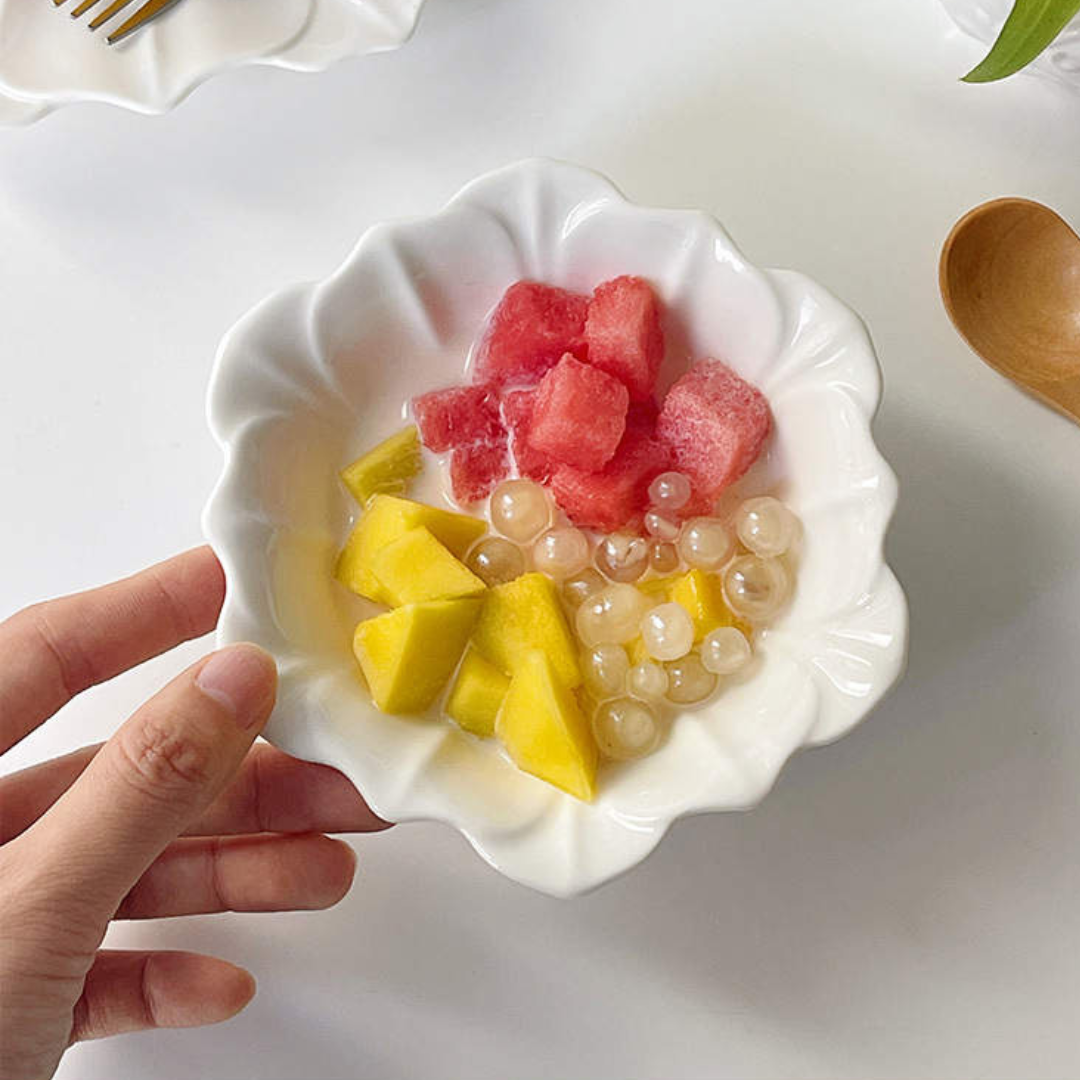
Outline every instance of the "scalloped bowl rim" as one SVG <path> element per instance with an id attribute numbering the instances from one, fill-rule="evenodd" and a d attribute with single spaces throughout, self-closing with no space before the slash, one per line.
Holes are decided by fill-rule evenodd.
<path id="1" fill-rule="evenodd" d="M 236 477 L 244 436 L 231 438 L 222 417 L 237 404 L 226 400 L 228 379 L 238 370 L 253 335 L 281 309 L 312 321 L 321 301 L 344 283 L 374 250 L 397 230 L 437 229 L 463 207 L 473 209 L 500 190 L 516 183 L 578 184 L 590 189 L 599 210 L 614 209 L 704 229 L 715 242 L 717 257 L 736 262 L 778 292 L 809 296 L 843 314 L 854 363 L 865 382 L 865 399 L 854 409 L 852 424 L 861 425 L 872 454 L 880 530 L 867 544 L 865 555 L 883 595 L 889 641 L 879 663 L 877 681 L 863 703 L 846 712 L 832 729 L 822 730 L 811 721 L 803 739 L 762 768 L 753 790 L 744 799 L 705 798 L 670 813 L 654 816 L 614 815 L 629 837 L 625 857 L 606 859 L 603 867 L 585 865 L 554 872 L 544 858 L 511 860 L 502 841 L 493 846 L 461 808 L 423 797 L 423 776 L 415 777 L 420 786 L 395 795 L 381 789 L 372 767 L 344 761 L 321 744 L 317 725 L 270 722 L 266 737 L 288 752 L 340 768 L 356 783 L 377 813 L 391 821 L 434 820 L 455 826 L 490 866 L 521 883 L 559 897 L 585 892 L 631 869 L 654 849 L 673 823 L 684 816 L 753 807 L 768 793 L 787 760 L 799 749 L 838 739 L 866 716 L 902 676 L 906 664 L 909 626 L 906 599 L 884 557 L 884 539 L 896 507 L 896 477 L 874 444 L 870 426 L 881 400 L 881 371 L 865 328 L 858 316 L 809 279 L 789 271 L 755 270 L 713 216 L 702 211 L 647 208 L 628 202 L 608 179 L 593 171 L 546 159 L 532 159 L 499 168 L 468 183 L 437 213 L 378 224 L 367 230 L 348 257 L 325 280 L 284 289 L 258 304 L 225 335 L 217 353 L 207 399 L 209 426 L 225 455 L 225 465 L 204 512 L 204 531 L 224 564 L 229 585 L 219 627 L 219 645 L 238 640 L 247 598 L 238 595 L 236 583 L 242 577 L 244 554 L 234 509 L 228 505 L 229 489 Z M 289 687 L 290 704 L 312 705 L 306 686 Z M 283 665 L 283 682 L 296 664 Z"/>
<path id="2" fill-rule="evenodd" d="M 32 96 L 24 96 L 7 87 L 0 72 L 0 97 L 27 108 L 10 126 L 29 126 L 66 107 L 79 104 L 100 104 L 120 108 L 145 116 L 159 116 L 167 114 L 185 102 L 192 94 L 209 81 L 232 72 L 252 67 L 265 67 L 310 74 L 324 72 L 351 58 L 396 50 L 408 42 L 415 33 L 422 10 L 428 0 L 416 0 L 416 9 L 404 33 L 392 42 L 355 49 L 330 45 L 320 58 L 303 62 L 289 59 L 289 55 L 304 36 L 303 32 L 281 44 L 276 51 L 261 55 L 228 58 L 192 76 L 172 93 L 156 101 L 142 101 L 124 94 L 90 90 L 85 92 Z"/>

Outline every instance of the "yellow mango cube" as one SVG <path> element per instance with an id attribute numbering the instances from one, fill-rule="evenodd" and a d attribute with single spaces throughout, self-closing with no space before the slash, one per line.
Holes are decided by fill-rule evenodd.
<path id="1" fill-rule="evenodd" d="M 411 529 L 424 527 L 456 557 L 461 558 L 472 544 L 486 532 L 486 523 L 477 518 L 444 510 L 391 495 L 378 494 L 373 497 L 357 523 L 338 559 L 335 575 L 340 582 L 358 594 L 381 603 L 390 603 L 389 599 L 372 569 L 372 561 L 379 551 Z"/>
<path id="2" fill-rule="evenodd" d="M 636 588 L 647 596 L 652 604 L 668 603 L 672 599 L 671 592 L 673 585 L 680 580 L 680 575 L 668 575 L 636 582 Z M 652 660 L 642 639 L 639 635 L 625 646 L 632 666 Z"/>
<path id="3" fill-rule="evenodd" d="M 595 795 L 598 752 L 588 723 L 574 695 L 566 686 L 548 657 L 541 650 L 530 650 L 520 658 L 496 721 L 496 732 L 516 765 L 523 770 L 582 800 L 591 801 Z"/>
<path id="4" fill-rule="evenodd" d="M 371 563 L 371 569 L 392 606 L 436 600 L 480 595 L 487 589 L 484 581 L 475 575 L 423 526 L 405 533 L 376 552 Z"/>
<path id="5" fill-rule="evenodd" d="M 494 736 L 496 717 L 509 687 L 510 679 L 471 647 L 462 662 L 447 702 L 446 711 L 462 728 L 482 737 Z"/>
<path id="6" fill-rule="evenodd" d="M 695 642 L 700 642 L 708 633 L 720 627 L 736 626 L 750 637 L 751 626 L 731 612 L 724 599 L 721 580 L 718 576 L 695 568 L 674 580 L 670 590 L 670 599 L 684 607 L 691 616 L 695 629 Z"/>
<path id="7" fill-rule="evenodd" d="M 628 654 L 631 666 L 635 666 L 642 663 L 653 660 L 646 647 L 642 636 L 638 636 L 625 646 Z"/>
<path id="8" fill-rule="evenodd" d="M 457 665 L 479 613 L 481 601 L 477 599 L 452 599 L 407 605 L 358 624 L 354 637 L 354 651 L 377 707 L 385 713 L 402 714 L 423 712 L 434 702 Z"/>
<path id="9" fill-rule="evenodd" d="M 383 441 L 341 471 L 340 475 L 347 488 L 361 505 L 365 505 L 372 496 L 378 493 L 401 494 L 405 492 L 409 481 L 420 472 L 422 465 L 422 456 L 418 432 L 415 425 L 410 425 Z"/>
<path id="10" fill-rule="evenodd" d="M 636 582 L 636 587 L 653 601 L 657 603 L 667 602 L 669 600 L 671 587 L 678 579 L 678 575 L 669 575 Z"/>
<path id="11" fill-rule="evenodd" d="M 488 590 L 474 636 L 474 644 L 481 653 L 507 675 L 513 675 L 519 664 L 530 651 L 539 649 L 545 653 L 563 684 L 570 690 L 582 683 L 575 644 L 551 579 L 542 573 L 532 572 Z"/>

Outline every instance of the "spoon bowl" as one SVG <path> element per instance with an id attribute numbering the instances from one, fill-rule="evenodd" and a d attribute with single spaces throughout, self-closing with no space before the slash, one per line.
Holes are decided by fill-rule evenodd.
<path id="1" fill-rule="evenodd" d="M 986 363 L 1051 406 L 1080 423 L 1080 237 L 1057 213 L 1042 204 L 1021 198 L 1001 198 L 976 207 L 957 222 L 944 243 L 940 263 L 940 289 L 947 312 L 960 334 Z"/>

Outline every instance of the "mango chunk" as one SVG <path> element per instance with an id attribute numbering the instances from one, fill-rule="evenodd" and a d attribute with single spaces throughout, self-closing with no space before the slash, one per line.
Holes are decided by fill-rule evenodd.
<path id="1" fill-rule="evenodd" d="M 403 494 L 409 481 L 421 471 L 422 457 L 418 431 L 415 425 L 410 425 L 383 441 L 341 471 L 340 475 L 347 488 L 361 505 L 365 505 L 372 496 L 378 493 Z"/>
<path id="2" fill-rule="evenodd" d="M 494 736 L 496 717 L 511 680 L 471 647 L 462 662 L 447 702 L 446 711 L 462 728 L 483 737 Z"/>
<path id="3" fill-rule="evenodd" d="M 700 642 L 709 632 L 720 627 L 736 626 L 748 636 L 752 633 L 750 625 L 732 613 L 724 600 L 720 577 L 695 568 L 675 580 L 670 588 L 670 599 L 684 607 L 690 614 L 695 626 L 695 642 Z"/>
<path id="4" fill-rule="evenodd" d="M 422 525 L 405 533 L 385 546 L 374 555 L 370 567 L 392 606 L 436 600 L 480 595 L 487 589 L 484 581 L 475 575 Z"/>
<path id="5" fill-rule="evenodd" d="M 591 801 L 595 795 L 598 752 L 589 725 L 573 694 L 566 686 L 548 657 L 541 650 L 529 650 L 520 658 L 496 721 L 496 732 L 518 767 L 582 800 Z"/>
<path id="6" fill-rule="evenodd" d="M 407 605 L 358 624 L 354 637 L 354 651 L 377 707 L 383 712 L 397 714 L 423 712 L 433 703 L 457 665 L 479 613 L 480 599 L 454 599 Z"/>
<path id="7" fill-rule="evenodd" d="M 626 649 L 629 656 L 631 667 L 653 659 L 649 653 L 641 636 L 637 636 L 631 642 L 627 644 Z"/>
<path id="8" fill-rule="evenodd" d="M 506 674 L 512 676 L 520 663 L 530 651 L 539 649 L 545 653 L 563 684 L 570 690 L 582 683 L 575 644 L 551 579 L 541 573 L 533 572 L 488 590 L 474 636 L 474 645 L 485 657 Z"/>
<path id="9" fill-rule="evenodd" d="M 372 560 L 381 549 L 410 530 L 423 526 L 456 557 L 461 558 L 472 544 L 486 532 L 486 524 L 480 519 L 447 511 L 390 495 L 378 494 L 373 497 L 357 523 L 338 559 L 335 575 L 340 582 L 358 594 L 381 603 L 390 603 L 389 598 L 372 569 Z"/>
<path id="10" fill-rule="evenodd" d="M 652 600 L 658 603 L 667 602 L 670 596 L 670 590 L 672 586 L 678 579 L 677 574 L 648 579 L 636 583 L 637 588 Z"/>

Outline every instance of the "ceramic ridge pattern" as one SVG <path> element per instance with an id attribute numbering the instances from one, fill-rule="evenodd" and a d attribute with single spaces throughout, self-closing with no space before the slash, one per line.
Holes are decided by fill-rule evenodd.
<path id="1" fill-rule="evenodd" d="M 0 0 L 0 124 L 30 124 L 59 106 L 82 101 L 99 101 L 150 114 L 167 112 L 213 75 L 244 66 L 263 65 L 308 72 L 323 70 L 348 57 L 399 47 L 412 33 L 425 0 L 228 0 L 186 0 L 117 46 L 108 46 L 102 33 L 88 34 L 85 21 L 75 21 L 49 3 L 32 0 Z"/>
<path id="2" fill-rule="evenodd" d="M 257 307 L 232 330 L 221 346 L 207 399 L 211 429 L 225 452 L 225 468 L 205 510 L 204 529 L 225 565 L 229 586 L 219 628 L 220 643 L 251 639 L 274 654 L 281 668 L 280 696 L 266 736 L 289 753 L 337 766 L 356 783 L 376 812 L 391 820 L 435 819 L 456 827 L 492 866 L 516 881 L 558 896 L 580 893 L 632 867 L 654 848 L 673 821 L 686 814 L 751 807 L 765 795 L 792 752 L 839 738 L 868 713 L 901 675 L 906 656 L 907 604 L 881 550 L 898 495 L 895 477 L 873 443 L 870 425 L 881 396 L 881 377 L 869 338 L 858 316 L 809 279 L 788 271 L 762 271 L 749 263 L 715 220 L 703 213 L 633 206 L 602 176 L 551 161 L 524 161 L 475 180 L 433 216 L 375 226 L 333 276 L 318 284 L 286 290 Z M 777 423 L 773 443 L 745 479 L 747 493 L 776 489 L 804 524 L 793 603 L 758 640 L 753 663 L 709 707 L 679 716 L 664 744 L 651 757 L 602 772 L 596 803 L 585 804 L 514 768 L 491 741 L 477 740 L 448 723 L 384 716 L 371 705 L 349 648 L 354 623 L 375 611 L 332 581 L 334 560 L 349 528 L 349 501 L 334 479 L 339 468 L 399 426 L 402 402 L 414 394 L 453 382 L 489 311 L 510 283 L 526 274 L 580 292 L 623 272 L 647 277 L 666 304 L 672 356 L 720 356 L 767 394 Z M 437 487 L 415 497 L 436 502 Z"/>

